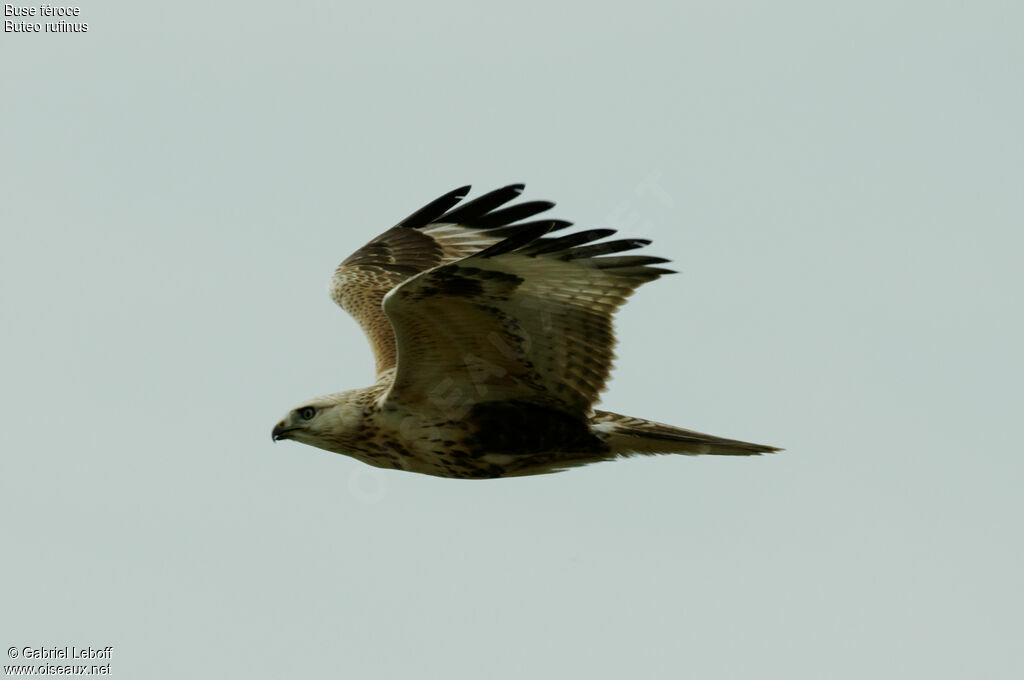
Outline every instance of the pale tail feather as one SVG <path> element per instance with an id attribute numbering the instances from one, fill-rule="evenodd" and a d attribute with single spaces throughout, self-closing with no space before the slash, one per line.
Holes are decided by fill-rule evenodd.
<path id="1" fill-rule="evenodd" d="M 729 439 L 692 431 L 648 420 L 596 410 L 591 420 L 591 430 L 602 438 L 613 454 L 623 455 L 638 454 L 662 454 L 675 453 L 687 455 L 758 455 L 782 450 L 772 446 Z"/>

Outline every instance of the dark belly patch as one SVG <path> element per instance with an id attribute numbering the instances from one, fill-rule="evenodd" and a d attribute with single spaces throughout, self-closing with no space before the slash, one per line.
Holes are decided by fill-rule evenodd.
<path id="1" fill-rule="evenodd" d="M 601 452 L 605 445 L 591 433 L 586 420 L 554 409 L 522 402 L 503 401 L 477 403 L 466 416 L 465 423 L 470 427 L 472 434 L 467 444 L 479 454 L 493 453 L 517 455 L 550 452 Z"/>

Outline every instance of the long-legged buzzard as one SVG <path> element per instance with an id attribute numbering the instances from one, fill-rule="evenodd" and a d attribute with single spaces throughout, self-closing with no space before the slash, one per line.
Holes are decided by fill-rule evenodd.
<path id="1" fill-rule="evenodd" d="M 436 199 L 354 253 L 337 268 L 331 284 L 332 299 L 356 319 L 370 340 L 376 360 L 375 385 L 307 400 L 289 412 L 273 429 L 273 440 L 290 439 L 353 457 L 370 465 L 454 478 L 488 478 L 540 474 L 628 455 L 660 453 L 750 455 L 778 451 L 774 447 L 717 437 L 592 408 L 608 379 L 613 359 L 613 314 L 640 285 L 672 271 L 658 266 L 668 261 L 658 257 L 619 254 L 651 243 L 640 239 L 602 240 L 616 232 L 610 229 L 593 229 L 556 237 L 547 235 L 571 225 L 559 220 L 526 220 L 554 206 L 550 202 L 530 201 L 503 207 L 522 193 L 523 185 L 511 185 L 458 205 L 470 189 L 465 186 Z"/>

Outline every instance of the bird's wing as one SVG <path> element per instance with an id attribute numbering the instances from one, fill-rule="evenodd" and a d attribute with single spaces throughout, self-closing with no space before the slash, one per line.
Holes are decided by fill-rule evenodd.
<path id="1" fill-rule="evenodd" d="M 557 220 L 512 224 L 552 208 L 554 204 L 546 201 L 531 201 L 500 208 L 523 192 L 523 185 L 510 185 L 454 207 L 468 194 L 468 186 L 450 192 L 434 200 L 358 250 L 339 265 L 332 278 L 330 292 L 332 299 L 355 318 L 370 341 L 375 357 L 377 376 L 395 366 L 396 359 L 394 332 L 381 307 L 382 300 L 389 291 L 419 273 L 476 253 L 525 228 L 543 225 L 556 229 L 567 227 L 570 223 Z"/>
<path id="2" fill-rule="evenodd" d="M 668 261 L 663 258 L 616 254 L 646 245 L 650 241 L 629 239 L 593 243 L 616 232 L 610 229 L 587 230 L 561 237 L 543 237 L 549 231 L 544 224 L 520 228 L 512 235 L 475 255 L 420 273 L 388 293 L 382 304 L 397 336 L 398 363 L 393 383 L 383 402 L 439 413 L 450 420 L 459 418 L 478 402 L 507 401 L 543 405 L 573 414 L 587 414 L 606 384 L 614 356 L 613 313 L 639 285 L 672 271 L 653 266 Z"/>

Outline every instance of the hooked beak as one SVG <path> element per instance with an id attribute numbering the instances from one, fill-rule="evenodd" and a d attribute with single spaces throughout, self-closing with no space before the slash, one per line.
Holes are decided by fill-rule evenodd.
<path id="1" fill-rule="evenodd" d="M 290 433 L 297 428 L 289 428 L 285 427 L 283 421 L 275 426 L 272 431 L 272 440 L 274 442 L 285 439 L 290 439 Z"/>

